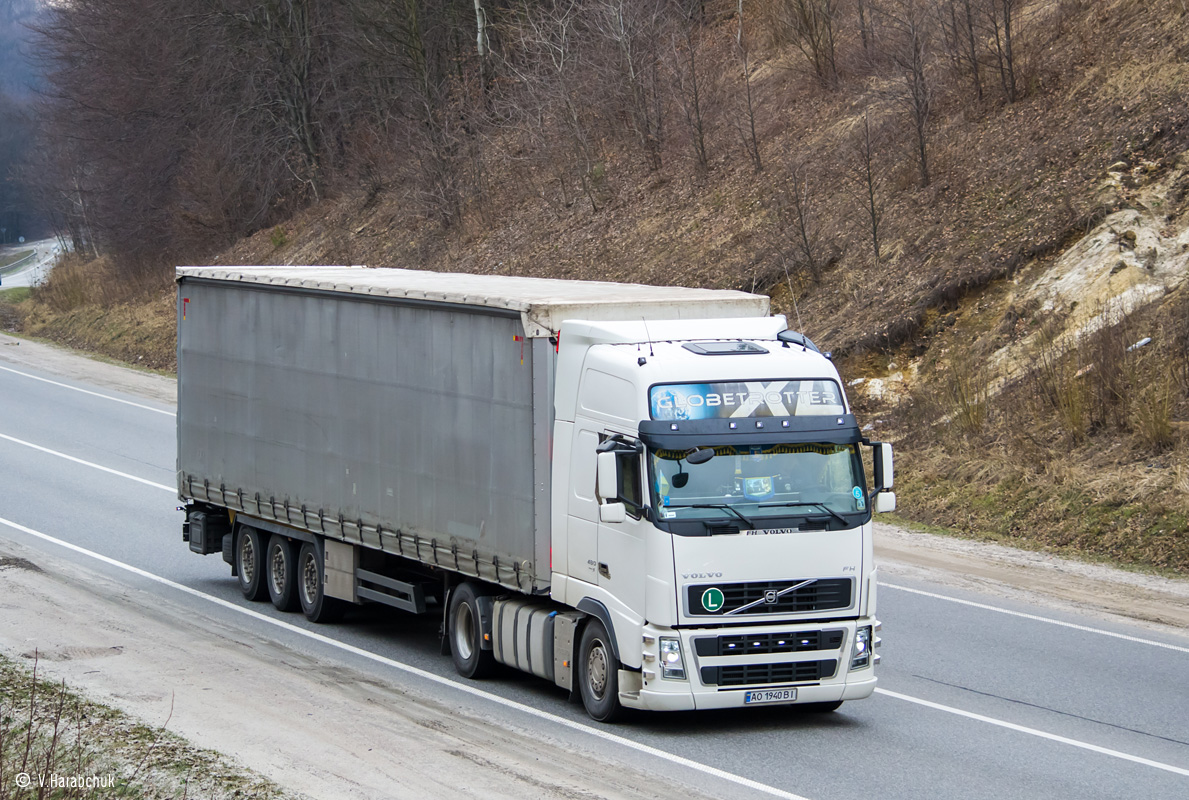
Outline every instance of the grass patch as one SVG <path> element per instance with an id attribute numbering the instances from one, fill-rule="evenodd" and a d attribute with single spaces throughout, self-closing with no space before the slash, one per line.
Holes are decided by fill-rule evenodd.
<path id="1" fill-rule="evenodd" d="M 248 800 L 285 797 L 279 786 L 230 763 L 213 751 L 198 749 L 162 727 L 147 727 L 113 708 L 87 700 L 62 683 L 47 682 L 40 676 L 35 653 L 30 666 L 0 656 L 0 794 L 0 798 L 19 800 L 49 798 L 64 800 L 99 797 L 150 800 L 169 798 L 200 798 Z"/>
<path id="2" fill-rule="evenodd" d="M 13 254 L 0 254 L 0 270 L 25 258 L 33 254 L 35 251 L 31 249 L 29 250 L 19 251 Z"/>
<path id="3" fill-rule="evenodd" d="M 61 260 L 48 275 L 47 279 L 18 304 L 0 297 L 0 322 L 7 331 L 103 356 L 125 364 L 171 373 L 176 370 L 176 303 L 171 276 L 163 273 L 125 274 L 106 260 L 84 261 L 72 255 Z"/>
<path id="4" fill-rule="evenodd" d="M 28 287 L 14 287 L 7 289 L 0 289 L 0 303 L 16 304 L 24 301 L 30 298 L 32 294 L 32 289 Z"/>

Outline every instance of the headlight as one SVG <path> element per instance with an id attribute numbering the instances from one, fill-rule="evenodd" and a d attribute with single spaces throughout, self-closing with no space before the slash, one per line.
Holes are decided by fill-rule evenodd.
<path id="1" fill-rule="evenodd" d="M 663 678 L 670 679 L 685 680 L 686 676 L 681 649 L 680 640 L 676 638 L 667 638 L 663 637 L 659 639 L 660 647 L 660 656 Z"/>
<path id="2" fill-rule="evenodd" d="M 852 670 L 864 668 L 870 665 L 871 661 L 871 644 L 872 630 L 871 626 L 865 626 L 857 629 L 856 634 L 852 648 L 852 656 L 850 668 Z"/>

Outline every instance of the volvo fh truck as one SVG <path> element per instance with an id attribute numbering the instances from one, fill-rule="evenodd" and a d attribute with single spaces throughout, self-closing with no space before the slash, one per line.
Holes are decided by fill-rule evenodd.
<path id="1" fill-rule="evenodd" d="M 625 709 L 686 710 L 792 703 L 824 711 L 873 693 L 879 656 L 871 513 L 894 509 L 891 446 L 865 440 L 831 358 L 769 311 L 768 298 L 743 292 L 351 267 L 184 267 L 178 269 L 178 490 L 187 512 L 183 538 L 195 554 L 222 554 L 245 596 L 328 623 L 361 603 L 441 616 L 444 641 L 460 674 L 477 680 L 502 665 L 534 674 L 579 697 L 594 720 L 610 721 Z"/>

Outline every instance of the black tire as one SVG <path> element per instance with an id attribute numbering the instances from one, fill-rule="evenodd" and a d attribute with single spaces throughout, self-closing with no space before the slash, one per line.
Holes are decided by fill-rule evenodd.
<path id="1" fill-rule="evenodd" d="M 293 611 L 298 607 L 297 586 L 297 575 L 295 549 L 291 541 L 286 537 L 274 533 L 269 540 L 265 562 L 265 580 L 270 598 L 274 606 L 281 611 Z"/>
<path id="2" fill-rule="evenodd" d="M 619 701 L 618 676 L 619 663 L 615 657 L 612 643 L 603 623 L 592 617 L 584 628 L 579 647 L 578 678 L 580 693 L 589 716 L 596 721 L 607 723 L 615 721 L 624 711 Z"/>
<path id="3" fill-rule="evenodd" d="M 797 706 L 803 713 L 817 714 L 830 713 L 836 710 L 842 706 L 844 701 L 838 700 L 839 701 L 809 703 L 801 704 Z"/>
<path id="4" fill-rule="evenodd" d="M 482 627 L 478 599 L 481 595 L 474 584 L 467 582 L 456 587 L 451 597 L 448 612 L 448 640 L 453 661 L 459 674 L 466 678 L 477 679 L 489 676 L 493 671 L 496 664 L 493 652 L 482 648 Z"/>
<path id="5" fill-rule="evenodd" d="M 298 598 L 303 612 L 307 619 L 315 623 L 331 623 L 341 619 L 348 603 L 340 599 L 327 597 L 324 592 L 324 572 L 322 547 L 310 542 L 303 542 L 298 553 L 296 578 Z"/>
<path id="6" fill-rule="evenodd" d="M 250 601 L 259 601 L 265 598 L 267 591 L 265 579 L 265 551 L 264 538 L 258 530 L 247 526 L 241 526 L 236 537 L 234 554 L 236 570 L 241 591 L 244 597 Z"/>

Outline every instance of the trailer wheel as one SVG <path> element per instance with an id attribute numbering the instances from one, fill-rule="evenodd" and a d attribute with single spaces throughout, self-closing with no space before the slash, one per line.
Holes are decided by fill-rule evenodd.
<path id="1" fill-rule="evenodd" d="M 297 593 L 303 613 L 313 623 L 331 623 L 341 618 L 346 608 L 346 603 L 340 599 L 327 597 L 324 592 L 324 573 L 322 549 L 312 542 L 304 542 L 301 546 L 297 560 Z"/>
<path id="2" fill-rule="evenodd" d="M 590 717 L 599 722 L 611 722 L 618 718 L 623 710 L 618 697 L 618 664 L 606 630 L 602 622 L 592 617 L 584 628 L 579 648 L 578 673 L 580 693 L 585 707 Z"/>
<path id="3" fill-rule="evenodd" d="M 265 567 L 264 563 L 265 551 L 263 538 L 258 530 L 247 526 L 241 526 L 235 541 L 235 558 L 236 572 L 243 597 L 251 601 L 256 601 L 264 599 L 267 589 L 264 577 Z"/>
<path id="4" fill-rule="evenodd" d="M 293 545 L 287 538 L 278 534 L 273 534 L 269 541 L 266 559 L 266 582 L 270 598 L 275 607 L 281 611 L 291 611 L 297 609 L 297 572 Z"/>
<path id="5" fill-rule="evenodd" d="M 452 658 L 459 674 L 467 678 L 483 678 L 491 674 L 495 665 L 494 654 L 489 650 L 482 649 L 482 627 L 478 601 L 479 593 L 471 582 L 460 584 L 453 592 L 448 612 L 448 636 Z"/>

